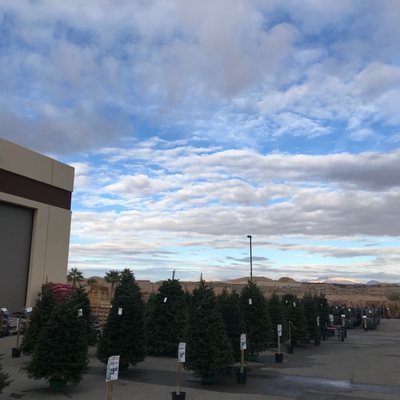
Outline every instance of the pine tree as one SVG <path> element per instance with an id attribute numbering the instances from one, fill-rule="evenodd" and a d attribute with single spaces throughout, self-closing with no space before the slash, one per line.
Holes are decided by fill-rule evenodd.
<path id="1" fill-rule="evenodd" d="M 4 372 L 3 371 L 1 361 L 2 358 L 0 354 L 0 394 L 1 394 L 3 389 L 8 386 L 11 382 L 9 379 L 10 375 Z"/>
<path id="2" fill-rule="evenodd" d="M 287 326 L 287 319 L 286 310 L 281 301 L 279 297 L 276 293 L 273 293 L 268 302 L 269 315 L 270 317 L 272 328 L 273 333 L 273 337 L 276 338 L 277 336 L 277 325 L 280 324 L 282 325 L 282 337 L 286 339 L 288 335 Z"/>
<path id="3" fill-rule="evenodd" d="M 241 307 L 246 329 L 247 337 L 249 344 L 249 348 L 250 354 L 255 355 L 267 349 L 272 339 L 271 330 L 271 325 L 268 311 L 267 302 L 258 286 L 253 282 L 249 281 L 247 285 L 243 287 L 241 294 Z"/>
<path id="4" fill-rule="evenodd" d="M 85 329 L 87 337 L 87 341 L 89 346 L 94 346 L 97 342 L 97 333 L 94 326 L 95 322 L 95 317 L 92 312 L 89 299 L 87 294 L 84 288 L 80 287 L 81 288 L 75 288 L 73 295 L 73 298 L 76 303 L 76 306 L 78 309 L 82 309 L 82 316 L 85 323 Z"/>
<path id="5" fill-rule="evenodd" d="M 245 332 L 243 317 L 241 312 L 240 303 L 240 298 L 239 294 L 235 291 L 233 291 L 229 294 L 225 288 L 220 296 L 218 296 L 217 299 L 218 306 L 224 321 L 226 332 L 232 348 L 234 360 L 239 362 L 240 358 L 240 335 Z"/>
<path id="6" fill-rule="evenodd" d="M 43 285 L 40 293 L 37 299 L 29 320 L 29 323 L 25 332 L 23 340 L 21 345 L 21 349 L 24 353 L 28 354 L 32 354 L 34 350 L 39 337 L 41 329 L 45 326 L 52 312 L 56 305 L 56 301 L 55 296 L 52 290 L 51 291 L 47 284 Z"/>
<path id="7" fill-rule="evenodd" d="M 287 294 L 282 297 L 282 304 L 285 306 L 288 320 L 291 324 L 291 338 L 292 344 L 303 343 L 308 342 L 309 338 L 307 328 L 307 324 L 306 319 L 304 313 L 304 309 L 302 304 L 297 297 L 291 294 Z M 287 329 L 289 330 L 289 326 Z"/>
<path id="8" fill-rule="evenodd" d="M 84 280 L 84 278 L 83 273 L 76 268 L 71 268 L 68 273 L 67 276 L 67 280 L 68 282 L 72 282 L 72 286 L 75 287 L 76 287 L 76 283 L 78 282 L 78 283 Z"/>
<path id="9" fill-rule="evenodd" d="M 133 274 L 129 269 L 125 269 L 121 274 L 121 279 L 116 289 L 112 303 L 112 307 L 98 344 L 97 353 L 99 360 L 106 364 L 110 356 L 116 355 L 120 355 L 120 370 L 126 370 L 130 365 L 134 366 L 139 362 L 144 360 L 146 352 L 145 345 L 144 306 L 140 289 L 135 279 Z M 122 314 L 118 315 L 121 308 Z"/>
<path id="10" fill-rule="evenodd" d="M 320 318 L 320 325 L 321 329 L 326 328 L 329 324 L 329 317 L 330 309 L 329 304 L 325 296 L 326 295 L 321 294 L 318 296 L 314 296 L 314 300 L 316 304 L 317 312 Z"/>
<path id="11" fill-rule="evenodd" d="M 175 279 L 168 279 L 167 281 L 163 281 L 158 290 L 157 294 L 150 300 L 149 313 L 146 323 L 147 348 L 149 354 L 163 356 L 176 357 L 179 342 L 183 340 L 186 317 L 185 294 L 179 281 Z"/>
<path id="12" fill-rule="evenodd" d="M 216 304 L 216 297 L 212 287 L 206 285 L 205 281 L 201 280 L 199 286 L 193 291 L 188 316 L 188 322 L 186 335 L 187 343 L 187 352 L 186 367 L 191 370 L 197 375 L 200 376 L 203 383 L 210 383 L 214 382 L 218 374 L 223 371 L 232 364 L 232 351 L 230 343 L 226 333 L 223 320 Z"/>
<path id="13" fill-rule="evenodd" d="M 311 295 L 307 293 L 302 300 L 303 307 L 306 320 L 308 335 L 311 341 L 313 339 L 315 344 L 319 344 L 320 332 L 319 327 L 317 323 L 318 312 L 317 311 L 315 300 Z"/>
<path id="14" fill-rule="evenodd" d="M 78 303 L 74 297 L 73 291 L 62 303 L 58 303 L 52 311 L 46 324 L 40 332 L 31 360 L 24 369 L 30 378 L 37 379 L 44 378 L 48 380 L 51 386 L 59 385 L 61 387 L 69 383 L 78 383 L 82 378 L 84 373 L 87 369 L 88 361 L 87 355 L 88 351 L 87 336 L 81 333 L 86 331 L 86 323 L 83 317 L 78 317 Z"/>

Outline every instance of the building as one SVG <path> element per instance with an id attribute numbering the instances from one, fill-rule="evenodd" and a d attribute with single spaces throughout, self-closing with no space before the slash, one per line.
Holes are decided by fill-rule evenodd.
<path id="1" fill-rule="evenodd" d="M 0 139 L 0 307 L 4 307 L 11 311 L 16 311 L 24 307 L 33 306 L 41 285 L 47 281 L 66 282 L 71 218 L 71 201 L 74 177 L 74 168 L 5 140 Z"/>

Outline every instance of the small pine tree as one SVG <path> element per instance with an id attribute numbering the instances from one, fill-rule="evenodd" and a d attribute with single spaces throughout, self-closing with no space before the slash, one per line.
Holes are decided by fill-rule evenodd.
<path id="1" fill-rule="evenodd" d="M 268 302 L 269 315 L 270 317 L 272 328 L 273 333 L 273 337 L 276 338 L 277 336 L 277 325 L 280 324 L 282 325 L 282 337 L 286 339 L 288 335 L 287 328 L 287 319 L 286 310 L 281 301 L 279 297 L 276 293 L 273 293 Z"/>
<path id="2" fill-rule="evenodd" d="M 87 369 L 88 361 L 88 351 L 87 336 L 81 333 L 86 331 L 86 323 L 83 317 L 78 317 L 78 310 L 77 301 L 74 297 L 73 291 L 63 302 L 56 305 L 52 312 L 46 324 L 41 331 L 31 359 L 24 369 L 30 378 L 37 379 L 46 378 L 52 386 L 56 384 L 62 386 L 68 383 L 78 383 L 82 378 L 84 373 Z"/>
<path id="3" fill-rule="evenodd" d="M 288 320 L 291 324 L 291 338 L 292 344 L 303 343 L 307 343 L 309 340 L 306 318 L 305 318 L 303 305 L 296 296 L 291 294 L 287 294 L 282 297 L 282 304 L 285 306 Z M 287 329 L 289 330 L 289 326 Z"/>
<path id="4" fill-rule="evenodd" d="M 21 349 L 24 353 L 29 354 L 33 353 L 40 334 L 41 329 L 45 326 L 50 316 L 56 305 L 56 301 L 55 296 L 53 292 L 48 285 L 43 285 L 40 293 L 37 299 L 29 320 L 29 323 L 25 332 L 23 340 L 21 345 Z"/>
<path id="5" fill-rule="evenodd" d="M 321 329 L 326 328 L 328 327 L 330 322 L 329 319 L 330 307 L 325 295 L 321 294 L 318 296 L 314 296 L 314 300 L 316 304 L 317 312 L 320 318 L 320 327 Z"/>
<path id="6" fill-rule="evenodd" d="M 168 279 L 161 284 L 156 295 L 150 301 L 148 317 L 146 323 L 147 348 L 149 354 L 163 356 L 176 357 L 179 342 L 183 340 L 186 316 L 185 294 L 179 281 L 175 279 Z"/>
<path id="7" fill-rule="evenodd" d="M 315 344 L 319 344 L 320 332 L 319 327 L 317 323 L 318 312 L 316 307 L 315 300 L 310 294 L 306 294 L 302 300 L 303 307 L 306 320 L 308 335 L 311 341 L 313 339 Z"/>
<path id="8" fill-rule="evenodd" d="M 249 281 L 247 285 L 243 287 L 241 294 L 241 307 L 246 329 L 247 336 L 249 344 L 249 348 L 250 354 L 255 355 L 267 349 L 272 339 L 272 331 L 267 304 L 267 302 L 260 289 L 254 282 Z"/>
<path id="9" fill-rule="evenodd" d="M 92 312 L 89 299 L 87 293 L 83 287 L 75 288 L 72 299 L 76 302 L 76 306 L 78 309 L 82 309 L 82 316 L 85 323 L 86 332 L 87 336 L 87 341 L 89 346 L 94 346 L 97 342 L 97 334 L 94 326 L 95 322 L 95 317 Z"/>
<path id="10" fill-rule="evenodd" d="M 215 381 L 217 375 L 232 364 L 232 349 L 226 333 L 223 320 L 216 304 L 216 297 L 212 287 L 206 285 L 205 281 L 201 280 L 198 287 L 194 289 L 188 314 L 188 322 L 186 335 L 187 343 L 187 352 L 186 367 L 191 370 L 197 375 L 200 376 L 203 383 L 211 383 Z"/>
<path id="11" fill-rule="evenodd" d="M 243 317 L 241 312 L 240 303 L 240 298 L 239 294 L 235 291 L 233 291 L 229 294 L 225 288 L 220 296 L 218 296 L 217 299 L 218 306 L 224 321 L 226 332 L 232 348 L 233 354 L 235 361 L 239 361 L 241 356 L 240 351 L 240 335 L 245 332 Z"/>
<path id="12" fill-rule="evenodd" d="M 130 365 L 134 366 L 139 362 L 144 360 L 146 352 L 145 345 L 144 306 L 140 289 L 135 279 L 133 274 L 129 269 L 125 269 L 121 274 L 121 279 L 116 289 L 112 303 L 112 307 L 97 347 L 97 355 L 100 361 L 106 364 L 110 356 L 116 355 L 120 355 L 120 370 L 126 370 Z M 122 314 L 119 316 L 119 309 L 122 309 Z"/>
<path id="13" fill-rule="evenodd" d="M 11 382 L 9 379 L 10 375 L 4 372 L 3 371 L 1 360 L 2 358 L 0 354 L 0 394 L 1 394 L 4 388 L 8 386 Z"/>

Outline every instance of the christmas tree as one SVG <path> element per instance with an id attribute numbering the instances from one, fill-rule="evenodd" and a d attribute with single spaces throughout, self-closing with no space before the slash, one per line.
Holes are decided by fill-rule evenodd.
<path id="1" fill-rule="evenodd" d="M 186 334 L 187 346 L 187 352 L 186 367 L 191 370 L 197 375 L 200 376 L 203 383 L 213 383 L 219 373 L 223 371 L 232 364 L 232 349 L 226 333 L 223 320 L 216 304 L 216 297 L 212 287 L 206 285 L 202 279 L 198 287 L 194 289 L 189 309 L 187 330 Z"/>
<path id="2" fill-rule="evenodd" d="M 245 325 L 249 347 L 250 354 L 255 355 L 267 349 L 272 339 L 272 331 L 267 304 L 266 300 L 256 283 L 249 281 L 247 285 L 242 289 L 241 296 L 241 307 Z"/>
<path id="3" fill-rule="evenodd" d="M 306 294 L 302 300 L 303 307 L 306 320 L 308 335 L 311 341 L 313 339 L 315 344 L 319 344 L 320 340 L 320 332 L 318 324 L 319 322 L 319 318 L 317 321 L 318 313 L 316 306 L 315 300 L 310 294 Z"/>
<path id="4" fill-rule="evenodd" d="M 277 325 L 280 324 L 282 325 L 282 337 L 287 339 L 288 335 L 287 324 L 287 319 L 286 310 L 281 301 L 279 297 L 275 292 L 268 301 L 269 314 L 272 326 L 273 336 L 275 339 L 277 336 Z"/>
<path id="5" fill-rule="evenodd" d="M 239 294 L 235 291 L 233 291 L 229 294 L 225 288 L 220 296 L 217 297 L 217 304 L 223 318 L 227 335 L 232 347 L 233 354 L 235 361 L 240 361 L 240 335 L 245 332 L 244 321 L 241 313 L 240 302 L 240 298 Z"/>
<path id="6" fill-rule="evenodd" d="M 26 330 L 24 336 L 21 346 L 22 351 L 27 354 L 32 354 L 34 350 L 39 337 L 41 329 L 45 326 L 52 312 L 56 305 L 56 301 L 55 296 L 53 292 L 47 284 L 43 285 L 40 293 L 30 316 L 28 325 Z"/>
<path id="7" fill-rule="evenodd" d="M 320 327 L 321 329 L 326 328 L 328 327 L 330 322 L 329 319 L 330 308 L 327 300 L 325 296 L 326 295 L 320 294 L 319 296 L 315 296 L 314 299 L 319 317 L 320 317 Z"/>
<path id="8" fill-rule="evenodd" d="M 139 362 L 144 360 L 146 352 L 145 345 L 144 306 L 140 289 L 135 279 L 133 274 L 129 269 L 125 269 L 121 274 L 121 279 L 116 288 L 112 303 L 112 307 L 98 344 L 97 353 L 99 360 L 106 364 L 110 356 L 116 355 L 120 355 L 120 362 L 119 366 L 120 370 L 126 370 L 130 365 L 134 366 Z"/>
<path id="9" fill-rule="evenodd" d="M 85 328 L 87 337 L 88 345 L 93 347 L 97 342 L 97 333 L 94 326 L 95 322 L 95 318 L 93 314 L 90 306 L 90 302 L 87 294 L 84 288 L 80 287 L 74 289 L 73 298 L 76 303 L 76 307 L 82 310 L 82 316 L 85 323 Z"/>
<path id="10" fill-rule="evenodd" d="M 163 356 L 176 357 L 179 342 L 183 340 L 186 317 L 185 294 L 179 281 L 175 279 L 168 279 L 167 281 L 163 281 L 159 288 L 157 293 L 149 302 L 148 315 L 146 324 L 147 349 L 149 354 Z"/>
<path id="11" fill-rule="evenodd" d="M 31 359 L 24 369 L 30 378 L 37 379 L 44 378 L 48 380 L 51 386 L 60 388 L 69 383 L 77 383 L 82 379 L 83 375 L 87 368 L 88 360 L 87 355 L 88 349 L 87 338 L 86 334 L 81 334 L 86 331 L 86 321 L 78 313 L 78 303 L 73 292 L 61 302 L 57 304 L 52 311 L 46 324 L 41 330 Z"/>
<path id="12" fill-rule="evenodd" d="M 1 394 L 3 389 L 8 386 L 11 382 L 9 379 L 9 374 L 3 372 L 1 361 L 2 358 L 0 354 L 0 394 Z"/>
<path id="13" fill-rule="evenodd" d="M 306 318 L 305 318 L 303 305 L 295 295 L 291 294 L 287 294 L 282 297 L 282 303 L 285 307 L 288 321 L 288 326 L 290 322 L 291 342 L 292 344 L 305 343 L 309 341 L 309 335 L 308 335 Z M 287 328 L 289 331 L 289 326 Z"/>

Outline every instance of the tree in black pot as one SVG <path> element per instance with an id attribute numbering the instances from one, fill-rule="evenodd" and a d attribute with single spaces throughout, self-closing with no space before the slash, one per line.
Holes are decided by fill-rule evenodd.
<path id="1" fill-rule="evenodd" d="M 56 301 L 55 296 L 53 292 L 46 283 L 42 287 L 38 297 L 36 301 L 31 314 L 29 317 L 29 322 L 24 334 L 23 340 L 21 346 L 21 350 L 26 354 L 32 354 L 34 350 L 39 337 L 41 329 L 45 326 L 52 312 L 56 305 Z"/>
<path id="2" fill-rule="evenodd" d="M 1 394 L 3 389 L 8 386 L 11 382 L 9 378 L 10 378 L 9 374 L 5 373 L 3 370 L 1 362 L 1 360 L 2 358 L 0 354 L 0 394 Z"/>
<path id="3" fill-rule="evenodd" d="M 235 290 L 230 293 L 225 288 L 221 294 L 217 298 L 217 304 L 223 318 L 227 335 L 232 347 L 233 356 L 235 361 L 240 361 L 241 354 L 240 353 L 240 344 L 239 339 L 241 334 L 246 332 L 245 331 L 244 323 L 240 305 L 240 295 Z"/>
<path id="4" fill-rule="evenodd" d="M 82 379 L 83 375 L 87 368 L 88 360 L 87 356 L 88 350 L 87 335 L 81 333 L 86 331 L 86 322 L 79 312 L 78 303 L 75 297 L 76 292 L 72 292 L 62 302 L 57 304 L 52 311 L 46 324 L 41 330 L 31 359 L 24 368 L 30 378 L 37 379 L 46 378 L 49 382 L 51 387 L 55 389 L 60 389 L 68 383 L 77 383 Z"/>
<path id="5" fill-rule="evenodd" d="M 282 297 L 282 303 L 286 310 L 287 315 L 288 325 L 291 324 L 290 328 L 291 338 L 291 344 L 294 345 L 301 343 L 307 343 L 309 340 L 309 338 L 306 319 L 304 314 L 304 310 L 302 302 L 296 296 L 292 294 L 287 294 Z M 287 328 L 289 332 L 289 325 Z"/>
<path id="6" fill-rule="evenodd" d="M 169 279 L 162 282 L 157 292 L 150 301 L 146 325 L 147 348 L 148 354 L 163 356 L 176 357 L 178 345 L 183 340 L 186 318 L 186 309 L 185 294 L 179 281 L 175 279 Z"/>
<path id="7" fill-rule="evenodd" d="M 284 339 L 288 337 L 287 326 L 287 317 L 286 310 L 281 301 L 278 295 L 274 292 L 270 298 L 269 297 L 268 304 L 269 314 L 271 322 L 274 339 L 277 337 L 277 324 L 281 324 L 283 328 L 282 337 Z"/>
<path id="8" fill-rule="evenodd" d="M 213 288 L 207 285 L 204 280 L 201 280 L 199 286 L 194 289 L 188 313 L 188 321 L 186 334 L 187 348 L 186 368 L 192 370 L 195 374 L 201 378 L 202 383 L 214 383 L 218 374 L 226 370 L 233 363 L 232 354 L 232 349 L 228 338 L 226 334 L 224 323 L 220 312 L 217 307 L 215 294 Z"/>
<path id="9" fill-rule="evenodd" d="M 268 348 L 269 344 L 272 340 L 272 331 L 267 302 L 259 287 L 254 282 L 250 281 L 244 286 L 241 292 L 241 308 L 244 320 L 247 339 L 249 344 L 248 348 L 251 355 L 254 356 Z"/>
<path id="10" fill-rule="evenodd" d="M 306 293 L 302 300 L 303 307 L 304 309 L 304 313 L 306 320 L 308 335 L 310 340 L 313 340 L 317 346 L 320 342 L 320 330 L 318 324 L 319 324 L 318 313 L 314 297 L 308 293 Z"/>
<path id="11" fill-rule="evenodd" d="M 99 360 L 106 364 L 110 356 L 116 355 L 120 355 L 120 362 L 119 366 L 121 371 L 126 370 L 130 365 L 133 366 L 139 362 L 144 360 L 146 352 L 145 345 L 144 306 L 140 289 L 135 279 L 133 274 L 129 269 L 125 269 L 121 274 L 120 282 L 116 288 L 110 312 L 98 344 L 97 353 Z"/>

